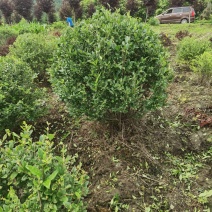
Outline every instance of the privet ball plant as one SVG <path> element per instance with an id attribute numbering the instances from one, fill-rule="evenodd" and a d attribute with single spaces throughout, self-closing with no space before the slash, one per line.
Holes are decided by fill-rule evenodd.
<path id="1" fill-rule="evenodd" d="M 31 68 L 38 76 L 39 80 L 41 81 L 47 78 L 47 70 L 51 65 L 51 63 L 53 55 L 53 51 L 55 50 L 57 41 L 56 41 L 55 37 L 51 36 L 48 36 L 42 33 L 37 34 L 31 33 L 26 33 L 18 36 L 18 37 L 14 43 L 10 48 L 10 55 L 14 56 L 21 59 L 23 61 L 27 63 Z"/>
<path id="2" fill-rule="evenodd" d="M 92 18 L 83 21 L 73 29 L 69 29 L 62 38 L 51 70 L 51 81 L 55 90 L 59 95 L 67 104 L 71 114 L 78 116 L 86 115 L 91 118 L 99 120 L 105 120 L 116 117 L 120 117 L 124 114 L 140 114 L 148 110 L 156 108 L 164 104 L 166 97 L 166 88 L 170 73 L 168 65 L 167 55 L 158 38 L 150 29 L 138 20 L 133 18 L 128 15 L 124 16 L 116 12 L 112 13 L 103 9 L 94 14 Z"/>
<path id="3" fill-rule="evenodd" d="M 39 88 L 35 85 L 34 80 L 36 76 L 29 66 L 24 62 L 19 59 L 9 56 L 4 57 L 0 57 L 0 119 L 0 135 L 4 129 L 8 128 L 12 129 L 18 125 L 24 120 L 28 121 L 32 121 L 44 114 L 46 110 L 45 101 L 45 92 L 43 89 Z"/>

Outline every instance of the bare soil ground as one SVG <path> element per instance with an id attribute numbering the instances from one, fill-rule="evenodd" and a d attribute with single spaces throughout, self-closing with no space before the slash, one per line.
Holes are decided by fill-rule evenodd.
<path id="1" fill-rule="evenodd" d="M 82 162 L 84 170 L 86 170 L 90 178 L 89 188 L 90 192 L 88 196 L 85 200 L 88 206 L 88 211 L 93 212 L 126 211 L 171 211 L 175 212 L 188 211 L 208 211 L 212 210 L 212 198 L 202 199 L 198 196 L 205 191 L 205 190 L 212 190 L 212 92 L 211 85 L 201 85 L 196 74 L 178 65 L 171 58 L 174 71 L 174 77 L 173 81 L 168 88 L 168 97 L 166 106 L 155 111 L 147 114 L 139 120 L 128 120 L 121 124 L 118 128 L 113 125 L 104 124 L 85 120 L 73 121 L 65 110 L 65 106 L 52 97 L 52 110 L 48 117 L 45 117 L 35 125 L 37 132 L 44 128 L 46 124 L 46 119 L 50 124 L 50 129 L 56 133 L 57 142 L 64 141 L 67 145 L 69 154 L 79 154 L 78 162 Z M 175 47 L 170 40 L 168 47 L 174 58 L 175 51 Z"/>

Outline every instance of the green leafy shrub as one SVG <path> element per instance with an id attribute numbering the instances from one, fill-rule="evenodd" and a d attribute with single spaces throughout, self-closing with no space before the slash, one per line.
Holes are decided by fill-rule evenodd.
<path id="1" fill-rule="evenodd" d="M 157 18 L 151 17 L 148 21 L 149 24 L 153 26 L 157 26 L 161 23 L 160 22 Z"/>
<path id="2" fill-rule="evenodd" d="M 142 113 L 147 110 L 155 108 L 162 105 L 166 97 L 165 91 L 169 75 L 167 56 L 157 36 L 146 26 L 140 23 L 140 21 L 129 16 L 123 16 L 116 12 L 111 14 L 108 10 L 103 10 L 95 13 L 92 18 L 81 22 L 76 28 L 68 30 L 66 34 L 62 36 L 60 46 L 55 57 L 51 72 L 51 80 L 55 90 L 67 104 L 71 114 L 79 116 L 86 115 L 95 119 L 103 119 L 112 118 L 112 115 Z"/>
<path id="3" fill-rule="evenodd" d="M 53 30 L 58 30 L 58 29 L 62 30 L 66 28 L 67 28 L 67 23 L 63 21 L 58 21 L 56 22 L 55 22 L 50 25 L 49 26 L 50 29 Z"/>
<path id="4" fill-rule="evenodd" d="M 22 132 L 18 135 L 7 130 L 7 132 L 0 142 L 0 211 L 43 211 L 48 212 L 65 211 L 63 212 L 69 211 L 82 212 L 86 210 L 83 201 L 83 197 L 87 195 L 88 191 L 87 184 L 88 186 L 88 177 L 85 172 L 81 169 L 81 165 L 73 165 L 77 156 L 71 157 L 66 156 L 66 148 L 61 144 L 60 156 L 55 154 L 52 140 L 55 136 L 47 131 L 46 135 L 41 135 L 39 141 L 33 141 L 32 136 L 32 127 L 25 123 L 22 127 Z"/>
<path id="5" fill-rule="evenodd" d="M 192 60 L 197 56 L 201 55 L 203 53 L 207 50 L 210 49 L 210 41 L 201 39 L 203 40 L 196 39 L 192 37 L 186 37 L 179 43 L 177 51 L 178 57 L 178 58 L 188 62 Z"/>
<path id="6" fill-rule="evenodd" d="M 47 36 L 43 34 L 39 34 L 25 33 L 26 34 L 19 35 L 13 45 L 10 49 L 10 55 L 12 55 L 20 59 L 29 64 L 29 65 L 34 72 L 37 73 L 40 80 L 46 78 L 46 71 L 51 65 L 54 49 L 55 51 L 56 45 L 56 37 L 51 36 Z"/>
<path id="7" fill-rule="evenodd" d="M 14 127 L 18 124 L 24 120 L 32 121 L 44 113 L 45 109 L 44 105 L 45 101 L 45 95 L 44 91 L 36 87 L 33 82 L 35 75 L 27 64 L 18 59 L 11 57 L 5 56 L 7 57 L 0 57 L 0 109 L 0 132 L 6 128 L 10 128 Z"/>
<path id="8" fill-rule="evenodd" d="M 46 25 L 42 24 L 41 24 L 38 22 L 29 22 L 23 18 L 22 18 L 20 22 L 16 24 L 15 24 L 11 27 L 16 30 L 19 33 L 17 34 L 32 33 L 37 34 L 45 31 L 46 29 Z"/>
<path id="9" fill-rule="evenodd" d="M 18 33 L 13 29 L 10 27 L 10 28 L 6 26 L 7 27 L 2 26 L 1 28 L 0 26 L 0 46 L 4 45 L 6 43 L 7 39 L 11 38 L 12 37 L 17 37 Z"/>
<path id="10" fill-rule="evenodd" d="M 208 52 L 205 52 L 201 55 L 195 58 L 192 62 L 192 69 L 199 74 L 200 78 L 202 83 L 210 84 L 212 81 L 212 51 Z"/>

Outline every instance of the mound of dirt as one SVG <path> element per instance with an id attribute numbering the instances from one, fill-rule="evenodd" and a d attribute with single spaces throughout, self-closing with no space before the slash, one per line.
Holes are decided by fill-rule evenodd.
<path id="1" fill-rule="evenodd" d="M 186 30 L 182 30 L 184 31 L 178 31 L 175 36 L 178 40 L 181 40 L 186 37 L 191 37 L 191 34 Z"/>
<path id="2" fill-rule="evenodd" d="M 7 39 L 5 44 L 1 46 L 0 47 L 0 56 L 6 56 L 9 52 L 9 46 L 13 44 L 15 42 L 16 38 L 17 37 L 11 37 Z"/>
<path id="3" fill-rule="evenodd" d="M 160 39 L 162 43 L 165 47 L 173 45 L 172 44 L 172 42 L 168 35 L 167 35 L 164 33 L 160 33 L 159 35 L 159 39 Z"/>
<path id="4" fill-rule="evenodd" d="M 83 168 L 88 174 L 90 178 L 89 190 L 90 192 L 86 199 L 88 212 L 104 212 L 114 211 L 118 207 L 120 211 L 133 211 L 137 212 L 144 211 L 149 208 L 153 211 L 186 211 L 203 210 L 205 204 L 200 204 L 197 199 L 190 197 L 186 191 L 190 185 L 190 191 L 194 195 L 198 195 L 199 190 L 208 189 L 212 186 L 211 182 L 212 162 L 211 158 L 201 162 L 201 168 L 196 171 L 196 175 L 186 178 L 186 180 L 180 180 L 179 175 L 172 174 L 177 168 L 177 164 L 182 164 L 182 171 L 180 167 L 179 168 L 185 178 L 183 169 L 187 168 L 187 161 L 191 162 L 195 159 L 196 154 L 198 159 L 203 152 L 207 152 L 211 145 L 207 140 L 211 134 L 211 125 L 200 126 L 198 120 L 193 118 L 192 114 L 188 115 L 188 107 L 203 107 L 211 103 L 212 94 L 210 89 L 202 88 L 198 85 L 192 84 L 192 73 L 187 73 L 190 77 L 183 78 L 186 81 L 174 82 L 169 86 L 169 97 L 167 101 L 167 106 L 154 112 L 150 112 L 140 119 L 136 120 L 126 120 L 120 129 L 110 124 L 105 124 L 93 121 L 82 120 L 75 124 L 62 105 L 53 98 L 55 102 L 52 107 L 52 111 L 48 117 L 50 131 L 56 132 L 56 138 L 55 143 L 60 142 L 62 137 L 63 142 L 67 144 L 67 148 L 68 154 L 73 155 L 77 153 L 79 155 L 78 162 L 83 163 Z M 35 127 L 45 129 L 46 121 L 44 117 Z M 118 197 L 119 201 L 114 203 L 114 197 Z M 207 110 L 207 115 L 211 116 L 211 111 Z M 188 174 L 193 173 L 189 168 Z M 188 155 L 194 159 L 188 159 Z"/>

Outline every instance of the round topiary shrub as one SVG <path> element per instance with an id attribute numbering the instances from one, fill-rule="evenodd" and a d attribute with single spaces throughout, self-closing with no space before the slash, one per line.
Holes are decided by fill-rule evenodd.
<path id="1" fill-rule="evenodd" d="M 0 118 L 0 133 L 6 128 L 12 128 L 20 124 L 23 120 L 32 121 L 44 113 L 45 94 L 43 90 L 37 87 L 33 81 L 35 77 L 35 75 L 28 65 L 22 61 L 13 57 L 0 57 Z"/>
<path id="2" fill-rule="evenodd" d="M 12 55 L 20 59 L 29 64 L 29 65 L 34 72 L 38 74 L 38 78 L 41 80 L 45 79 L 47 74 L 46 71 L 51 65 L 54 50 L 56 49 L 56 37 L 50 36 L 46 36 L 45 34 L 41 33 L 37 34 L 29 33 L 24 33 L 26 34 L 19 35 L 12 47 L 11 45 L 10 51 L 10 55 Z"/>
<path id="3" fill-rule="evenodd" d="M 121 15 L 117 12 L 112 13 L 104 9 L 101 11 L 97 11 L 92 18 L 82 21 L 78 26 L 73 29 L 69 29 L 65 35 L 61 37 L 60 43 L 51 71 L 51 81 L 55 90 L 59 95 L 67 104 L 71 114 L 79 116 L 85 115 L 91 118 L 101 120 L 112 119 L 123 114 L 136 114 L 145 112 L 147 110 L 154 109 L 164 104 L 166 97 L 165 91 L 169 77 L 169 73 L 167 55 L 156 34 L 138 20 L 129 16 L 125 16 Z"/>

